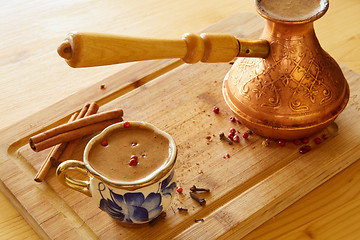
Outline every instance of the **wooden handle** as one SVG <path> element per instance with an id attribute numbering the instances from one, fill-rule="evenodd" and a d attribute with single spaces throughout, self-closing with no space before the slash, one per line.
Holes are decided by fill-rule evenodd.
<path id="1" fill-rule="evenodd" d="M 69 34 L 58 48 L 58 54 L 65 59 L 68 64 L 72 67 L 86 67 L 106 65 L 143 60 L 175 58 L 180 58 L 187 63 L 195 63 L 199 61 L 206 62 L 228 62 L 239 56 L 254 57 L 267 57 L 269 50 L 269 46 L 267 40 L 255 40 L 249 41 L 236 39 L 232 34 L 214 34 L 204 33 L 199 35 L 190 33 L 183 35 L 182 39 L 162 39 L 142 38 L 94 33 L 79 33 L 75 32 Z"/>

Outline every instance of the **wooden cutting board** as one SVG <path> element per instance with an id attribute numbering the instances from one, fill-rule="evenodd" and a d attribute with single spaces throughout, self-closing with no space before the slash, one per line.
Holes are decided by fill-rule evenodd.
<path id="1" fill-rule="evenodd" d="M 221 91 L 222 80 L 231 66 L 229 63 L 184 65 L 180 60 L 157 60 L 137 63 L 96 84 L 73 95 L 1 132 L 0 153 L 0 188 L 40 236 L 45 239 L 161 239 L 175 238 L 180 239 L 205 239 L 233 237 L 242 237 L 354 162 L 358 160 L 360 155 L 360 125 L 356 122 L 360 117 L 359 80 L 360 76 L 346 68 L 342 68 L 350 85 L 351 95 L 347 108 L 336 120 L 339 130 L 338 134 L 313 147 L 311 152 L 304 154 L 298 154 L 299 147 L 289 142 L 285 147 L 279 147 L 273 142 L 265 148 L 262 144 L 263 138 L 253 134 L 247 140 L 241 139 L 240 143 L 229 145 L 218 138 L 220 132 L 227 132 L 232 126 L 242 133 L 247 130 L 244 126 L 229 121 L 231 114 L 223 99 Z M 176 166 L 177 182 L 185 191 L 181 194 L 177 194 L 170 208 L 166 210 L 166 217 L 140 228 L 125 228 L 98 209 L 88 197 L 58 184 L 54 174 L 55 169 L 51 169 L 45 183 L 34 183 L 33 178 L 49 151 L 34 153 L 27 144 L 29 136 L 65 122 L 71 114 L 81 108 L 83 103 L 96 101 L 101 105 L 100 112 L 121 107 L 124 111 L 124 119 L 148 121 L 173 136 L 178 146 L 178 157 Z M 257 38 L 261 33 L 264 23 L 260 17 L 246 13 L 240 13 L 222 21 L 203 31 L 210 32 L 228 32 L 242 38 Z M 189 188 L 193 185 L 210 188 L 212 192 L 202 195 L 208 203 L 202 207 L 189 196 Z M 83 149 L 89 137 L 82 141 L 72 159 L 81 159 Z M 211 110 L 214 105 L 219 106 L 220 114 L 214 114 Z M 178 207 L 189 209 L 187 213 L 179 212 Z M 229 152 L 230 158 L 223 158 Z"/>

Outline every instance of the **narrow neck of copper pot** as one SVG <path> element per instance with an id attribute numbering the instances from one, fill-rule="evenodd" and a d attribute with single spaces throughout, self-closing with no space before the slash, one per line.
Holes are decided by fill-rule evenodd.
<path id="1" fill-rule="evenodd" d="M 320 47 L 319 43 L 314 30 L 313 22 L 301 23 L 288 23 L 274 22 L 266 19 L 266 24 L 264 28 L 263 32 L 260 38 L 268 40 L 270 43 L 274 41 L 280 42 L 297 41 L 301 39 L 307 44 L 314 45 L 311 47 Z"/>

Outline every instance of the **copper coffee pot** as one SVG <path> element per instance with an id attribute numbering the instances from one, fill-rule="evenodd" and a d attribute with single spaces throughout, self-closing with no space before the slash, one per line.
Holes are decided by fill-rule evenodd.
<path id="1" fill-rule="evenodd" d="M 349 86 L 338 64 L 322 49 L 314 32 L 313 22 L 325 14 L 329 5 L 328 0 L 256 0 L 257 12 L 267 20 L 260 40 L 240 40 L 229 34 L 185 34 L 182 39 L 174 40 L 150 39 L 90 33 L 71 33 L 59 47 L 58 52 L 71 67 L 86 67 L 152 59 L 181 58 L 185 63 L 208 62 L 228 62 L 237 58 L 234 64 L 226 76 L 223 83 L 223 95 L 227 104 L 242 123 L 257 134 L 275 139 L 297 139 L 310 136 L 322 130 L 334 121 L 337 116 L 344 110 L 349 98 Z"/>

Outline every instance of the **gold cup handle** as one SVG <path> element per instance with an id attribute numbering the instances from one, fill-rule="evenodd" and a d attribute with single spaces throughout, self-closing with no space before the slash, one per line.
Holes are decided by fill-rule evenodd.
<path id="1" fill-rule="evenodd" d="M 82 174 L 87 175 L 87 170 L 84 163 L 79 161 L 73 160 L 67 160 L 59 165 L 56 171 L 56 175 L 59 181 L 64 185 L 70 188 L 80 192 L 86 195 L 91 197 L 92 196 L 89 190 L 90 181 L 79 180 L 70 177 L 66 174 L 70 171 L 77 171 L 81 173 Z"/>

